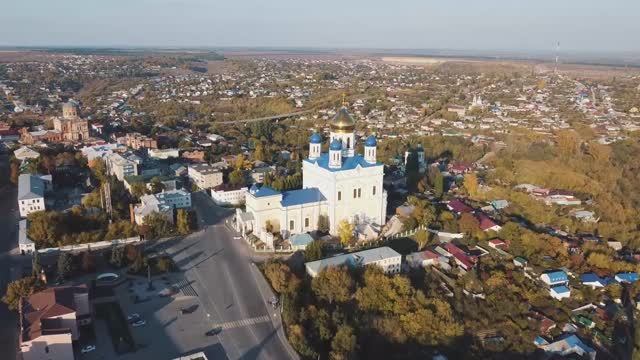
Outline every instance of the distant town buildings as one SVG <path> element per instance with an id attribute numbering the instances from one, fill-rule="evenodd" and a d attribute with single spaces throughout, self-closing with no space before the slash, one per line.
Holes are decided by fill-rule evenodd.
<path id="1" fill-rule="evenodd" d="M 191 194 L 184 190 L 174 190 L 157 193 L 159 194 L 144 195 L 140 198 L 141 203 L 133 208 L 134 221 L 139 225 L 144 224 L 146 216 L 156 213 L 162 215 L 169 221 L 173 223 L 174 221 L 174 209 L 191 208 Z"/>
<path id="2" fill-rule="evenodd" d="M 140 134 L 138 133 L 128 133 L 123 137 L 117 139 L 118 143 L 125 145 L 135 150 L 143 148 L 152 149 L 157 149 L 158 147 L 156 140 Z"/>
<path id="3" fill-rule="evenodd" d="M 118 180 L 123 181 L 126 177 L 139 175 L 139 166 L 143 161 L 136 156 L 127 156 L 117 153 L 111 153 L 105 157 L 105 161 L 108 173 L 115 176 Z"/>

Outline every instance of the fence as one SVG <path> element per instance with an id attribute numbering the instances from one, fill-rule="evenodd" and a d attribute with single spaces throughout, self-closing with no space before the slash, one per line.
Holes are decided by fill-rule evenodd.
<path id="1" fill-rule="evenodd" d="M 85 251 L 91 249 L 99 249 L 113 246 L 122 245 L 133 243 L 141 241 L 140 237 L 129 237 L 131 238 L 108 240 L 110 241 L 102 241 L 98 242 L 81 244 L 41 249 L 37 250 L 39 253 L 44 254 L 52 252 L 64 252 L 81 251 Z"/>

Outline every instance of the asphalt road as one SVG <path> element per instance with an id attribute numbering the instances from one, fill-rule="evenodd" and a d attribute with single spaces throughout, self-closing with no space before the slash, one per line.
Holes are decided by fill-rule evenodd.
<path id="1" fill-rule="evenodd" d="M 282 338 L 270 320 L 275 316 L 281 316 L 270 306 L 265 304 L 263 291 L 256 278 L 256 272 L 246 245 L 242 239 L 234 239 L 235 234 L 227 228 L 224 221 L 233 214 L 231 210 L 216 206 L 205 193 L 200 192 L 192 194 L 192 204 L 198 214 L 201 230 L 179 241 L 164 246 L 167 253 L 171 254 L 179 267 L 185 271 L 185 276 L 196 291 L 200 302 L 206 311 L 212 328 L 222 325 L 224 329 L 218 336 L 228 359 L 287 359 L 296 358 Z M 208 349 L 199 349 L 208 355 Z M 220 354 L 211 353 L 219 358 Z"/>

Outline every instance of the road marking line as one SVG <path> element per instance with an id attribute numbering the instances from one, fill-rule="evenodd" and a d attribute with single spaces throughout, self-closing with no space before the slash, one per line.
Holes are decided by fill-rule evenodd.
<path id="1" fill-rule="evenodd" d="M 268 314 L 263 316 L 243 319 L 222 323 L 216 325 L 224 329 L 229 329 L 248 326 L 270 321 Z"/>

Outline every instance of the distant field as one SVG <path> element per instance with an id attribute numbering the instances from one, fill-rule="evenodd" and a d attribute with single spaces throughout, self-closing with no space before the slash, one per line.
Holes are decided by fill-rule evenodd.
<path id="1" fill-rule="evenodd" d="M 392 56 L 394 57 L 383 57 L 380 59 L 384 62 L 397 63 L 409 64 L 414 65 L 436 65 L 452 61 L 473 61 L 471 60 L 460 59 L 452 58 L 440 58 L 428 57 L 408 56 L 398 57 Z"/>

